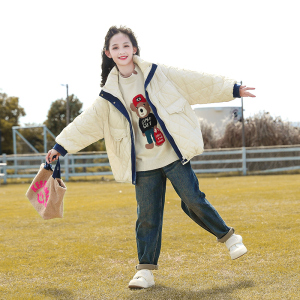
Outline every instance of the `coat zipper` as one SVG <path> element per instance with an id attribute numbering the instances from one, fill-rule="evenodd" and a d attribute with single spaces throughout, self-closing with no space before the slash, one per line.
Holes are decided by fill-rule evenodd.
<path id="1" fill-rule="evenodd" d="M 182 164 L 184 164 L 188 162 L 188 160 L 184 157 L 179 149 L 176 144 L 173 138 L 167 129 L 164 122 L 163 121 L 159 116 L 157 110 L 155 106 L 150 99 L 149 95 L 146 89 L 152 79 L 157 68 L 157 64 L 153 64 L 150 72 L 145 82 L 145 92 L 146 98 L 154 114 L 162 129 L 170 143 L 178 157 L 180 158 Z"/>

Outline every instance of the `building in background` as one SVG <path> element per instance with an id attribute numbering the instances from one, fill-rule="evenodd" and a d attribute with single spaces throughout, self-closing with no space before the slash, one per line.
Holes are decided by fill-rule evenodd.
<path id="1" fill-rule="evenodd" d="M 240 107 L 198 107 L 193 109 L 198 118 L 201 123 L 201 120 L 206 121 L 208 124 L 213 126 L 214 128 L 215 133 L 222 136 L 224 133 L 226 125 L 232 120 L 235 122 L 241 121 L 242 115 L 242 108 Z"/>

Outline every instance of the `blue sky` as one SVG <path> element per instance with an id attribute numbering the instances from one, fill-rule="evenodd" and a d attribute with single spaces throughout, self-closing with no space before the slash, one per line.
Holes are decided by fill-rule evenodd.
<path id="1" fill-rule="evenodd" d="M 83 108 L 87 108 L 97 97 L 100 91 L 101 55 L 105 35 L 110 25 L 127 25 L 136 33 L 141 50 L 141 56 L 144 60 L 197 71 L 220 74 L 242 81 L 249 86 L 256 87 L 256 99 L 244 99 L 245 117 L 253 115 L 261 111 L 267 111 L 273 116 L 280 116 L 285 120 L 300 122 L 298 89 L 300 62 L 299 56 L 300 48 L 298 40 L 300 24 L 296 0 L 278 1 L 237 1 L 233 0 L 219 1 L 156 1 L 99 1 L 91 0 L 29 1 L 0 0 L 1 17 L 0 22 L 1 33 L 0 62 L 0 92 L 19 97 L 21 106 L 25 109 L 27 115 L 21 119 L 21 124 L 30 123 L 40 124 L 44 121 L 52 101 L 66 96 L 66 89 L 61 84 L 69 83 L 69 93 L 74 94 L 84 103 Z M 231 102 L 217 105 L 240 106 L 241 100 L 237 99 Z"/>

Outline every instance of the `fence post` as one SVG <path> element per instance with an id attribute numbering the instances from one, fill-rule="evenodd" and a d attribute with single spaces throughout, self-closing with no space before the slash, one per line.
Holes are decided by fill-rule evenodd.
<path id="1" fill-rule="evenodd" d="M 69 162 L 68 153 L 65 158 L 65 181 L 67 182 L 69 179 Z"/>
<path id="2" fill-rule="evenodd" d="M 16 137 L 16 130 L 13 126 L 12 128 L 13 138 L 13 142 L 14 158 L 14 174 L 17 174 L 17 167 L 16 169 L 17 163 L 16 155 L 17 153 Z"/>
<path id="3" fill-rule="evenodd" d="M 245 176 L 247 172 L 246 157 L 246 147 L 242 147 L 242 163 L 243 175 Z"/>
<path id="4" fill-rule="evenodd" d="M 47 149 L 48 151 L 47 146 L 47 134 L 46 125 L 44 125 L 43 128 L 44 142 L 44 153 L 47 153 Z"/>
<path id="5" fill-rule="evenodd" d="M 75 169 L 74 165 L 75 163 L 73 154 L 71 157 L 72 157 L 71 161 L 72 167 L 72 173 L 75 173 Z"/>
<path id="6" fill-rule="evenodd" d="M 3 153 L 2 158 L 3 163 L 6 163 L 6 164 L 3 168 L 4 172 L 4 176 L 3 180 L 5 185 L 7 183 L 7 161 L 6 154 L 4 154 Z"/>

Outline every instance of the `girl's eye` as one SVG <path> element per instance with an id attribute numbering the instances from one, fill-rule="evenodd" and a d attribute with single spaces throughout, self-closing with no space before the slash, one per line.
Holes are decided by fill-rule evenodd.
<path id="1" fill-rule="evenodd" d="M 115 47 L 111 49 L 116 50 L 117 50 L 117 47 Z"/>

